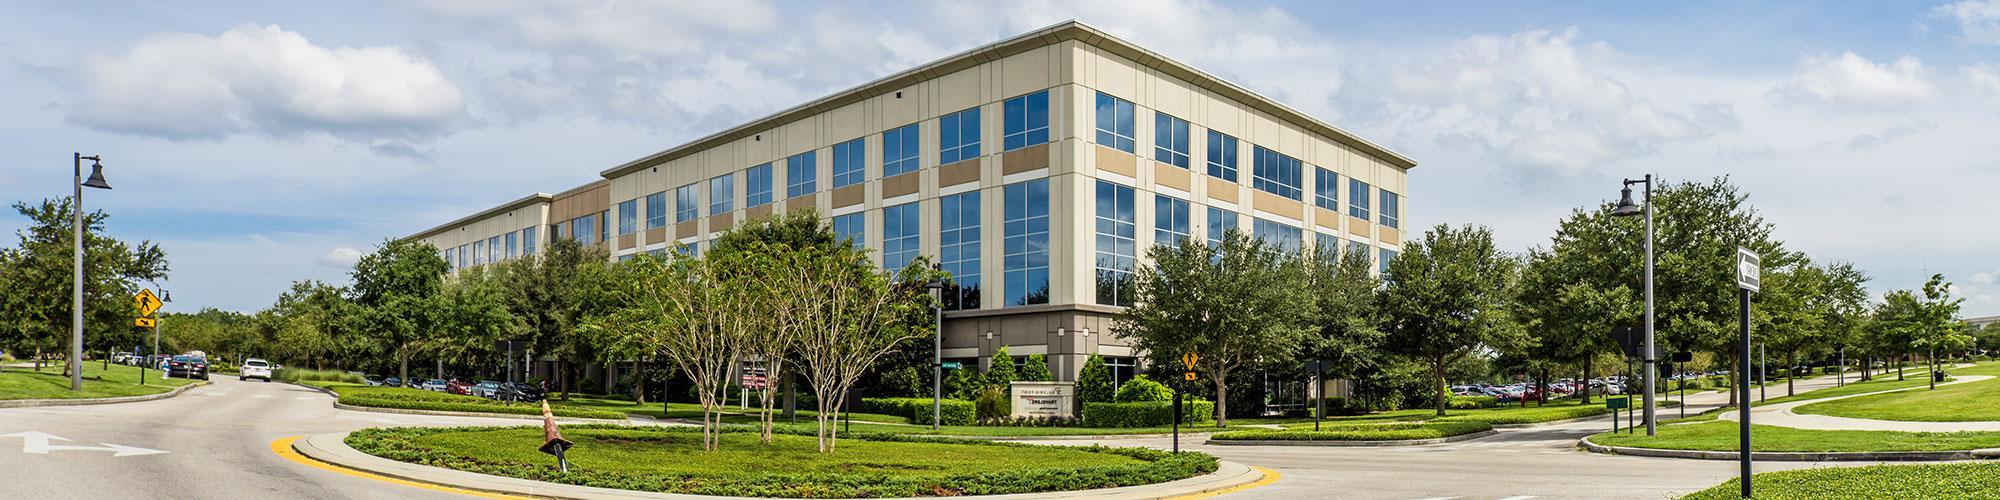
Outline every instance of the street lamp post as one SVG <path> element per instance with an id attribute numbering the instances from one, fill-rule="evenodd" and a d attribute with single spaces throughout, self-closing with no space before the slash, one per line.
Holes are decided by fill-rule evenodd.
<path id="1" fill-rule="evenodd" d="M 1613 209 L 1612 216 L 1630 216 L 1643 214 L 1645 230 L 1644 261 L 1644 289 L 1645 311 L 1642 359 L 1643 421 L 1649 436 L 1656 436 L 1655 403 L 1656 367 L 1657 360 L 1655 343 L 1654 254 L 1653 248 L 1654 238 L 1653 209 L 1650 200 L 1654 184 L 1652 174 L 1646 174 L 1641 180 L 1624 179 L 1619 205 Z M 1633 203 L 1631 185 L 1645 184 L 1643 211 Z"/>
<path id="2" fill-rule="evenodd" d="M 942 334 L 942 315 L 943 299 L 946 292 L 946 284 L 943 278 L 929 282 L 924 285 L 935 293 L 934 314 L 934 360 L 933 364 L 934 378 L 934 401 L 932 430 L 939 430 L 941 421 L 941 389 L 943 365 L 941 356 Z"/>
<path id="3" fill-rule="evenodd" d="M 111 189 L 102 174 L 103 170 L 99 156 L 85 156 L 75 152 L 74 160 L 73 237 L 74 248 L 73 261 L 74 279 L 72 292 L 72 342 L 70 356 L 71 391 L 82 391 L 81 365 L 83 334 L 83 292 L 84 270 L 83 266 L 84 250 L 83 236 L 84 224 L 82 197 L 82 188 L 87 186 L 102 189 Z M 93 163 L 92 174 L 86 179 L 81 173 L 81 163 L 82 159 L 91 159 Z"/>

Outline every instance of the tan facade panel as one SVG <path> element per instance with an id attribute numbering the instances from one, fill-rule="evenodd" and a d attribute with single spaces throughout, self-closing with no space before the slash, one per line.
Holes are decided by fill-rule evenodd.
<path id="1" fill-rule="evenodd" d="M 609 182 L 601 181 L 556 196 L 551 203 L 550 222 L 562 222 L 586 215 L 602 212 L 609 209 Z"/>
<path id="2" fill-rule="evenodd" d="M 881 182 L 881 198 L 889 198 L 917 193 L 921 185 L 921 170 L 884 178 Z"/>
<path id="3" fill-rule="evenodd" d="M 1096 169 L 1101 171 L 1114 173 L 1137 179 L 1138 175 L 1137 164 L 1137 157 L 1119 150 L 1099 145 L 1094 147 Z"/>
<path id="4" fill-rule="evenodd" d="M 797 197 L 791 198 L 785 201 L 785 208 L 787 212 L 799 211 L 799 210 L 816 208 L 816 197 L 813 195 L 805 195 Z"/>
<path id="5" fill-rule="evenodd" d="M 1303 203 L 1259 190 L 1253 190 L 1254 207 L 1258 210 L 1287 217 L 1296 220 L 1304 221 L 1304 207 Z"/>
<path id="6" fill-rule="evenodd" d="M 1154 163 L 1154 182 L 1158 185 L 1177 189 L 1188 192 L 1192 192 L 1192 175 L 1190 171 L 1165 163 Z"/>
<path id="7" fill-rule="evenodd" d="M 675 227 L 676 238 L 686 238 L 698 235 L 699 231 L 699 220 L 691 220 L 689 221 L 677 223 Z"/>
<path id="8" fill-rule="evenodd" d="M 1314 207 L 1315 221 L 1315 225 L 1323 228 L 1340 230 L 1340 221 L 1343 215 L 1335 211 Z"/>
<path id="9" fill-rule="evenodd" d="M 1369 237 L 1374 233 L 1373 224 L 1363 219 L 1352 217 L 1347 217 L 1348 223 L 1348 232 L 1351 234 L 1364 237 Z"/>
<path id="10" fill-rule="evenodd" d="M 662 227 L 645 230 L 645 240 L 648 244 L 664 242 L 669 240 L 666 227 Z"/>
<path id="11" fill-rule="evenodd" d="M 722 213 L 724 214 L 713 215 L 708 218 L 708 227 L 711 232 L 718 232 L 727 230 L 733 227 L 734 222 L 732 213 Z"/>
<path id="12" fill-rule="evenodd" d="M 1385 245 L 1400 245 L 1401 231 L 1394 228 L 1382 227 L 1378 232 L 1378 240 Z"/>
<path id="13" fill-rule="evenodd" d="M 1041 169 L 1049 167 L 1050 147 L 1049 143 L 1021 148 L 1001 154 L 1002 171 L 1003 175 L 1008 175 Z"/>
<path id="14" fill-rule="evenodd" d="M 831 193 L 831 206 L 835 208 L 843 207 L 860 204 L 866 201 L 866 184 L 856 184 L 848 186 L 834 189 Z"/>
<path id="15" fill-rule="evenodd" d="M 617 246 L 617 250 L 621 250 L 634 248 L 638 246 L 638 235 L 634 233 L 632 234 L 626 234 L 618 236 Z"/>
<path id="16" fill-rule="evenodd" d="M 1235 203 L 1239 202 L 1238 184 L 1223 179 L 1210 177 L 1207 181 L 1207 193 L 1209 198 Z"/>
<path id="17" fill-rule="evenodd" d="M 765 204 L 745 209 L 746 216 L 746 220 L 752 220 L 767 217 L 771 215 L 773 204 Z"/>
<path id="18" fill-rule="evenodd" d="M 979 181 L 981 161 L 975 158 L 938 167 L 938 186 L 943 187 Z"/>

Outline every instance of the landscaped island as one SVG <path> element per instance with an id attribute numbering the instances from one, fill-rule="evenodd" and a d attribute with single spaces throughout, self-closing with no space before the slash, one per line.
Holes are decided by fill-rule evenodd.
<path id="1" fill-rule="evenodd" d="M 482 427 L 367 429 L 351 434 L 345 442 L 360 451 L 395 460 L 451 469 L 566 484 L 670 493 L 801 498 L 835 498 L 972 495 L 1050 492 L 1152 484 L 1207 474 L 1217 469 L 1218 459 L 1204 453 L 1174 453 L 1142 448 L 1066 447 L 861 433 L 845 435 L 834 453 L 819 453 L 812 433 L 780 431 L 769 445 L 760 443 L 756 431 L 724 431 L 719 451 L 703 451 L 699 427 L 564 426 L 564 436 L 577 444 L 566 455 L 573 465 L 569 473 L 559 472 L 553 458 L 536 450 L 544 441 L 541 427 Z"/>

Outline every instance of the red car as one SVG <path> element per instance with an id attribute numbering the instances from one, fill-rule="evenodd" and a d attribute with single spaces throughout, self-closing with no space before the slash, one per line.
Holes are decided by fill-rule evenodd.
<path id="1" fill-rule="evenodd" d="M 452 379 L 446 383 L 445 390 L 447 393 L 459 395 L 471 395 L 471 385 L 457 379 Z"/>

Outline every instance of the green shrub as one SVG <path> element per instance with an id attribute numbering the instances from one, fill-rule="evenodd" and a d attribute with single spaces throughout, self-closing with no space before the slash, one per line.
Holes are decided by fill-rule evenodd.
<path id="1" fill-rule="evenodd" d="M 1109 403 L 1084 403 L 1084 421 L 1086 425 L 1094 427 L 1151 427 L 1172 425 L 1173 406 L 1171 401 L 1147 401 L 1143 402 Z M 1213 421 L 1214 402 L 1196 400 L 1187 405 L 1187 413 L 1183 415 L 1183 423 L 1188 424 Z"/>
<path id="2" fill-rule="evenodd" d="M 1120 403 L 1172 401 L 1173 397 L 1172 390 L 1160 383 L 1154 381 L 1145 375 L 1138 375 L 1118 388 L 1114 397 L 1114 401 Z"/>
<path id="3" fill-rule="evenodd" d="M 986 384 L 1005 388 L 1010 387 L 1013 381 L 1018 380 L 1016 367 L 1013 358 L 1008 352 L 1007 346 L 1003 345 L 993 354 L 989 362 L 989 367 L 984 374 Z"/>
<path id="4" fill-rule="evenodd" d="M 272 376 L 274 380 L 285 382 L 319 381 L 340 382 L 358 384 L 366 383 L 363 377 L 359 375 L 333 370 L 317 370 L 286 368 L 282 368 L 273 371 Z"/>
<path id="5" fill-rule="evenodd" d="M 532 415 L 541 415 L 540 403 L 505 402 L 476 397 L 405 388 L 356 386 L 337 386 L 330 387 L 339 395 L 338 402 L 345 405 L 399 409 Z M 554 415 L 564 417 L 612 419 L 623 420 L 627 416 L 621 412 L 555 406 L 551 409 Z"/>
<path id="6" fill-rule="evenodd" d="M 1011 413 L 1010 389 L 999 386 L 987 386 L 980 391 L 975 401 L 976 417 L 982 420 L 1009 417 Z"/>
<path id="7" fill-rule="evenodd" d="M 1497 398 L 1490 396 L 1453 396 L 1448 401 L 1448 409 L 1454 409 L 1465 410 L 1472 409 L 1493 408 L 1498 406 L 1498 402 Z"/>
<path id="8" fill-rule="evenodd" d="M 1320 441 L 1389 441 L 1443 438 L 1492 430 L 1491 425 L 1483 422 L 1456 421 L 1448 422 L 1432 421 L 1428 422 L 1402 422 L 1375 424 L 1353 424 L 1322 426 L 1322 431 L 1313 431 L 1308 428 L 1297 430 L 1245 430 L 1221 432 L 1212 435 L 1210 439 L 1221 440 Z"/>
<path id="9" fill-rule="evenodd" d="M 1113 402 L 1114 394 L 1110 371 L 1100 355 L 1092 354 L 1087 360 L 1079 374 L 1076 390 L 1076 400 L 1079 410 L 1083 403 L 1094 402 Z"/>
<path id="10" fill-rule="evenodd" d="M 1045 355 L 1041 354 L 1034 354 L 1028 356 L 1019 376 L 1019 381 L 1031 381 L 1036 382 L 1053 381 L 1053 375 L 1047 363 Z"/>
<path id="11" fill-rule="evenodd" d="M 934 407 L 932 398 L 863 398 L 859 407 L 859 412 L 892 415 L 906 417 L 911 424 L 929 424 L 932 420 Z M 942 425 L 972 425 L 976 417 L 974 402 L 954 399 L 938 400 L 937 415 Z"/>

